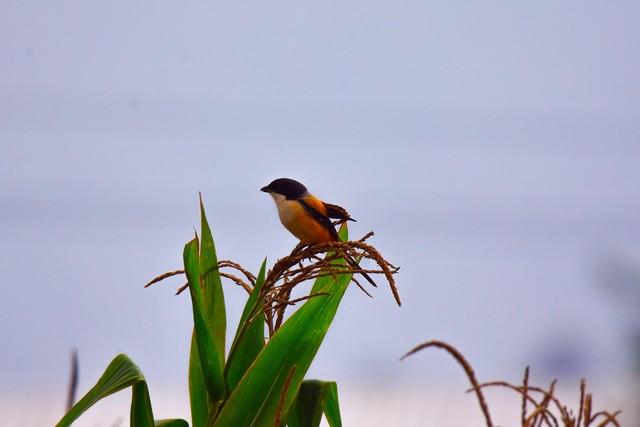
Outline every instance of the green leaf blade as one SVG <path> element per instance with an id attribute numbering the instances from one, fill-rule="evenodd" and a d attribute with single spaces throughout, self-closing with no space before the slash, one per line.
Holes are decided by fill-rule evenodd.
<path id="1" fill-rule="evenodd" d="M 155 427 L 189 427 L 189 426 L 188 422 L 182 419 L 166 419 L 162 420 L 156 420 L 155 423 Z"/>
<path id="2" fill-rule="evenodd" d="M 188 378 L 189 380 L 189 389 L 191 416 L 191 420 L 193 427 L 205 427 L 207 421 L 209 408 L 208 399 L 208 394 L 198 352 L 197 341 L 194 330 L 191 341 Z"/>
<path id="3" fill-rule="evenodd" d="M 130 427 L 154 427 L 155 425 L 148 389 L 145 381 L 139 381 L 134 383 L 132 389 L 132 398 L 130 414 Z"/>
<path id="4" fill-rule="evenodd" d="M 323 411 L 328 422 L 330 427 L 342 427 L 342 426 L 337 386 L 336 382 L 328 382 L 326 387 L 328 388 L 326 397 L 325 404 Z"/>
<path id="5" fill-rule="evenodd" d="M 150 404 L 146 407 L 147 402 L 149 402 L 148 393 L 145 380 L 142 373 L 129 357 L 123 354 L 119 354 L 113 359 L 97 382 L 69 411 L 56 425 L 58 427 L 64 427 L 69 426 L 81 415 L 88 409 L 100 400 L 129 386 L 139 383 L 144 383 L 144 388 L 137 388 L 138 392 L 137 398 L 135 392 L 132 400 L 132 412 L 134 409 L 140 413 L 147 413 L 151 414 L 151 421 L 153 421 Z M 138 405 L 145 405 L 144 409 L 138 407 Z M 146 397 L 141 394 L 147 393 Z"/>
<path id="6" fill-rule="evenodd" d="M 189 284 L 189 289 L 191 297 L 194 322 L 194 329 L 196 337 L 197 346 L 200 363 L 206 388 L 211 401 L 221 400 L 224 396 L 225 388 L 222 368 L 219 363 L 218 348 L 215 343 L 214 339 L 206 321 L 206 310 L 204 307 L 204 299 L 199 284 L 201 283 L 199 250 L 197 237 L 185 245 L 184 254 L 184 262 L 185 270 Z"/>
<path id="7" fill-rule="evenodd" d="M 304 380 L 301 385 L 296 398 L 291 408 L 288 420 L 288 427 L 319 427 L 323 413 L 327 419 L 330 427 L 342 427 L 338 401 L 337 386 L 336 382 L 327 382 L 315 380 Z"/>
<path id="8" fill-rule="evenodd" d="M 265 427 L 273 425 L 281 396 L 284 390 L 288 374 L 292 368 L 297 367 L 284 397 L 283 413 L 287 413 L 296 395 L 301 383 L 325 336 L 351 279 L 351 274 L 341 274 L 334 277 L 330 275 L 321 277 L 314 283 L 313 292 L 319 291 L 328 292 L 327 296 L 320 296 L 310 299 L 289 318 L 274 335 L 242 378 L 222 409 L 214 427 L 252 426 Z M 346 239 L 346 227 L 340 232 Z"/>
<path id="9" fill-rule="evenodd" d="M 288 419 L 288 427 L 319 427 L 323 411 L 323 389 L 321 381 L 303 381 L 297 395 L 296 399 L 293 404 Z"/>
<path id="10" fill-rule="evenodd" d="M 224 296 L 221 279 L 218 267 L 218 262 L 212 233 L 208 223 L 202 199 L 200 197 L 201 229 L 200 264 L 200 269 L 205 305 L 206 314 L 205 319 L 213 337 L 220 370 L 224 368 L 226 329 L 226 314 Z"/>
<path id="11" fill-rule="evenodd" d="M 265 327 L 264 316 L 262 308 L 264 304 L 264 298 L 261 294 L 262 287 L 266 276 L 266 258 L 262 264 L 254 287 L 244 307 L 229 355 L 226 378 L 229 392 L 232 392 L 244 374 L 265 345 Z"/>

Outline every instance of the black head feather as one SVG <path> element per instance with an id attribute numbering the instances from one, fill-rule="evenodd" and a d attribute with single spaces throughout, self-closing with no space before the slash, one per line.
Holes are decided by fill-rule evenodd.
<path id="1" fill-rule="evenodd" d="M 261 191 L 266 192 L 271 192 L 281 194 L 290 200 L 296 200 L 300 198 L 306 194 L 307 190 L 305 186 L 299 182 L 295 180 L 287 178 L 278 178 L 265 187 L 261 188 Z"/>

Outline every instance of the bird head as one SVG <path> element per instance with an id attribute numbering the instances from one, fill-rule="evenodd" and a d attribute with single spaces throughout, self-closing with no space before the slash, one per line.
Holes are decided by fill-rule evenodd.
<path id="1" fill-rule="evenodd" d="M 263 187 L 259 190 L 271 194 L 274 199 L 281 198 L 288 200 L 296 200 L 304 197 L 307 193 L 306 187 L 298 181 L 288 178 L 280 178 L 276 179 L 266 186 Z"/>

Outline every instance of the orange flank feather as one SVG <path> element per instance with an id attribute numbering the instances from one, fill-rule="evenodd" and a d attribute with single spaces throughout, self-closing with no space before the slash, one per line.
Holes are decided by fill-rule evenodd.
<path id="1" fill-rule="evenodd" d="M 304 244 L 313 244 L 334 241 L 334 234 L 309 214 L 305 209 L 300 202 L 293 200 L 287 200 L 280 203 L 278 207 L 282 224 L 295 236 Z M 309 195 L 303 199 L 309 205 L 319 213 L 326 216 L 326 210 L 322 201 L 311 195 Z"/>

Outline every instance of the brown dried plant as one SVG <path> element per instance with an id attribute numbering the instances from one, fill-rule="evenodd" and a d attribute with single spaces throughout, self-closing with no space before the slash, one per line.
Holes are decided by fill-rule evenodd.
<path id="1" fill-rule="evenodd" d="M 620 426 L 617 417 L 621 411 L 610 412 L 606 411 L 593 412 L 593 398 L 591 394 L 586 392 L 586 379 L 581 379 L 577 413 L 570 409 L 555 396 L 555 388 L 557 380 L 552 381 L 548 388 L 529 386 L 529 366 L 525 370 L 522 385 L 516 385 L 503 381 L 496 381 L 484 383 L 478 383 L 474 372 L 470 364 L 456 348 L 445 342 L 433 340 L 420 344 L 403 356 L 401 360 L 426 348 L 434 347 L 443 349 L 453 356 L 463 368 L 472 386 L 467 392 L 475 392 L 486 422 L 487 427 L 494 426 L 482 389 L 489 387 L 502 387 L 519 393 L 522 399 L 520 423 L 522 427 L 592 427 Z"/>
<path id="2" fill-rule="evenodd" d="M 382 275 L 389 286 L 397 304 L 401 304 L 399 294 L 393 276 L 399 269 L 386 260 L 375 247 L 365 242 L 375 233 L 370 232 L 357 241 L 332 242 L 310 245 L 297 245 L 289 255 L 277 260 L 268 273 L 260 292 L 264 303 L 263 309 L 270 336 L 283 324 L 286 308 L 297 303 L 327 293 L 312 293 L 300 298 L 291 298 L 292 291 L 299 284 L 326 276 L 351 275 L 351 281 L 367 295 L 372 296 L 357 279 L 357 275 Z M 227 278 L 250 294 L 255 286 L 256 278 L 252 273 L 233 261 L 223 260 L 218 262 L 218 270 L 221 277 Z M 159 275 L 146 284 L 145 288 L 172 276 L 184 274 L 184 270 L 176 270 Z M 346 262 L 344 260 L 361 260 L 364 259 L 371 260 L 377 268 L 368 269 L 362 268 L 356 261 Z M 175 294 L 179 294 L 188 287 L 188 283 L 179 288 Z M 221 269 L 235 270 L 233 274 Z"/>
<path id="3" fill-rule="evenodd" d="M 303 300 L 322 295 L 322 293 L 310 294 L 301 298 L 291 299 L 291 293 L 296 286 L 304 282 L 311 281 L 324 276 L 336 276 L 340 274 L 350 274 L 352 282 L 367 295 L 372 296 L 357 279 L 357 274 L 382 275 L 388 284 L 397 304 L 401 305 L 399 294 L 393 276 L 399 269 L 386 260 L 375 247 L 365 242 L 374 232 L 370 232 L 357 241 L 333 242 L 304 246 L 299 244 L 288 256 L 277 260 L 267 275 L 262 290 L 265 302 L 265 315 L 271 336 L 282 324 L 287 307 Z M 363 268 L 354 262 L 345 262 L 344 259 L 351 260 L 369 259 L 374 262 L 378 268 L 368 269 Z"/>

